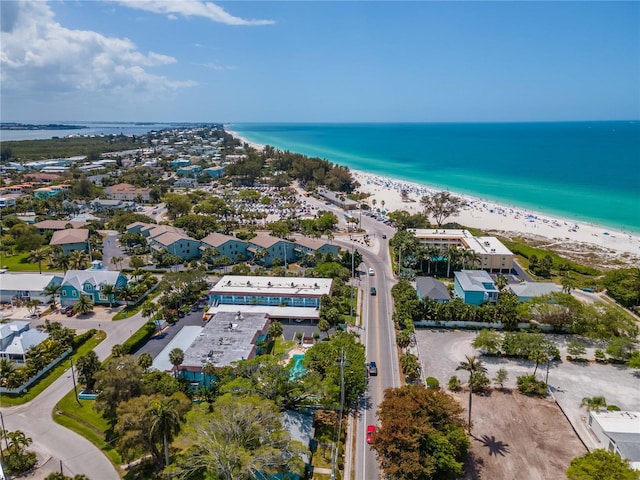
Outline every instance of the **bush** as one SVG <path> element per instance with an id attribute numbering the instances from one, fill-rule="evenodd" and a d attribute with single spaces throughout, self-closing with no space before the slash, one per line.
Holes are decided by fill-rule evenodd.
<path id="1" fill-rule="evenodd" d="M 96 334 L 96 329 L 92 329 L 88 331 L 74 337 L 72 341 L 72 347 L 74 351 L 82 345 Z"/>
<path id="2" fill-rule="evenodd" d="M 438 379 L 437 379 L 434 377 L 427 377 L 426 380 L 427 387 L 431 389 L 439 389 L 440 387 Z"/>
<path id="3" fill-rule="evenodd" d="M 543 381 L 539 380 L 533 375 L 526 375 L 517 377 L 517 383 L 518 389 L 522 394 L 532 396 L 545 397 L 547 393 L 547 384 Z"/>
<path id="4" fill-rule="evenodd" d="M 606 409 L 608 410 L 606 411 L 618 411 L 622 410 L 616 405 L 607 405 Z"/>
<path id="5" fill-rule="evenodd" d="M 136 332 L 128 339 L 123 343 L 123 354 L 133 354 L 152 336 L 156 329 L 156 324 L 152 321 L 145 324 Z"/>
<path id="6" fill-rule="evenodd" d="M 472 384 L 473 392 L 478 394 L 485 393 L 489 388 L 490 384 L 490 380 L 485 373 L 481 372 L 473 372 L 471 379 Z"/>
<path id="7" fill-rule="evenodd" d="M 595 352 L 595 360 L 600 363 L 606 363 L 606 356 L 603 350 L 601 349 L 596 349 Z"/>
<path id="8" fill-rule="evenodd" d="M 19 475 L 33 468 L 36 464 L 36 453 L 31 451 L 22 452 L 16 451 L 12 452 L 7 455 L 8 450 L 4 450 L 4 454 L 5 466 L 8 472 L 13 475 Z"/>
<path id="9" fill-rule="evenodd" d="M 456 392 L 460 391 L 462 387 L 462 383 L 460 379 L 456 376 L 455 375 L 451 377 L 450 378 L 448 382 L 448 387 L 450 391 Z"/>

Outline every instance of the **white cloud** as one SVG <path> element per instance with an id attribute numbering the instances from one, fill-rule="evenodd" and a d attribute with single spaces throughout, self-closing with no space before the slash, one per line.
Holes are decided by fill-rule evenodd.
<path id="1" fill-rule="evenodd" d="M 210 2 L 201 0 L 114 0 L 121 4 L 136 9 L 162 14 L 166 14 L 170 16 L 176 14 L 188 17 L 194 16 L 207 18 L 215 22 L 222 23 L 229 25 L 269 25 L 275 23 L 273 20 L 248 20 L 236 17 L 228 13 L 222 8 Z"/>
<path id="2" fill-rule="evenodd" d="M 231 65 L 222 65 L 217 63 L 211 62 L 213 63 L 206 63 L 201 65 L 205 67 L 213 70 L 220 71 L 231 70 L 235 70 L 237 66 Z"/>
<path id="3" fill-rule="evenodd" d="M 46 2 L 22 1 L 0 2 L 1 11 L 0 36 L 0 80 L 3 96 L 22 96 L 26 98 L 47 97 L 63 95 L 130 93 L 139 96 L 151 95 L 195 85 L 192 81 L 176 81 L 149 72 L 151 68 L 176 63 L 176 58 L 154 52 L 142 53 L 130 39 L 108 37 L 93 31 L 68 29 L 56 22 L 52 11 Z"/>

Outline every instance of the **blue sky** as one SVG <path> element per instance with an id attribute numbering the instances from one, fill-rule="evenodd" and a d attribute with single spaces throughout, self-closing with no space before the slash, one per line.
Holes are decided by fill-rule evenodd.
<path id="1" fill-rule="evenodd" d="M 2 0 L 0 50 L 1 121 L 38 122 L 62 121 L 325 122 L 431 122 L 605 120 L 640 119 L 640 2 L 458 2 L 306 1 L 212 2 L 197 0 L 32 1 Z"/>

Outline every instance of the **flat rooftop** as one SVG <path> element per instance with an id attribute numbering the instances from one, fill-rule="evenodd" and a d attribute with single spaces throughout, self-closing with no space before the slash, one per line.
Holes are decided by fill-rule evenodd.
<path id="1" fill-rule="evenodd" d="M 204 327 L 194 326 L 184 326 L 166 346 L 162 350 L 154 359 L 152 364 L 152 368 L 162 371 L 172 371 L 173 366 L 169 360 L 169 352 L 175 348 L 179 348 L 185 352 L 202 331 Z"/>
<path id="2" fill-rule="evenodd" d="M 201 368 L 207 363 L 211 363 L 216 366 L 225 366 L 237 361 L 252 358 L 256 341 L 260 332 L 266 331 L 270 322 L 268 315 L 263 312 L 242 312 L 239 316 L 237 312 L 218 312 L 205 326 L 186 350 L 184 356 L 183 366 Z"/>
<path id="3" fill-rule="evenodd" d="M 252 276 L 238 276 L 226 275 L 210 290 L 210 295 L 235 295 L 292 297 L 298 296 L 315 297 L 331 294 L 332 279 L 322 278 L 280 277 Z"/>
<path id="4" fill-rule="evenodd" d="M 512 255 L 512 252 L 506 247 L 495 237 L 488 236 L 478 237 L 474 237 L 468 230 L 462 229 L 411 229 L 417 239 L 452 240 L 457 240 L 463 245 L 481 255 L 491 254 L 496 255 Z"/>

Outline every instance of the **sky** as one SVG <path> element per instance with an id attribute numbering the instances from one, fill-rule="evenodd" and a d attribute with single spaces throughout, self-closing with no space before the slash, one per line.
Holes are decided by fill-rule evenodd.
<path id="1" fill-rule="evenodd" d="M 69 121 L 210 122 L 449 122 L 621 120 L 640 120 L 640 2 L 582 2 L 264 1 L 213 2 L 202 0 L 30 0 L 1 0 L 0 5 L 0 121 L 7 122 L 43 123 Z"/>

